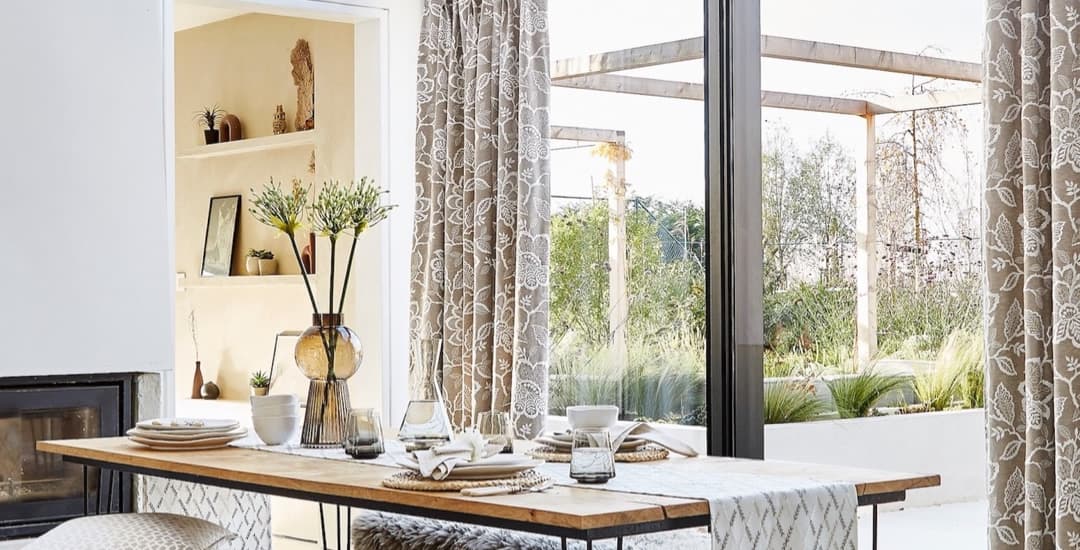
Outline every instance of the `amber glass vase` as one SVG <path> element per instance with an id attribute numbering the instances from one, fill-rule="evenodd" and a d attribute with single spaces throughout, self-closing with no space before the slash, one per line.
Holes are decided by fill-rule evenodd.
<path id="1" fill-rule="evenodd" d="M 302 333 L 296 344 L 294 352 L 295 361 L 305 376 L 310 379 L 305 415 L 301 435 L 301 446 L 312 448 L 323 448 L 341 446 L 346 436 L 350 410 L 349 394 L 346 380 L 358 371 L 363 355 L 359 337 L 350 329 L 342 324 L 341 314 L 314 314 L 313 325 Z"/>

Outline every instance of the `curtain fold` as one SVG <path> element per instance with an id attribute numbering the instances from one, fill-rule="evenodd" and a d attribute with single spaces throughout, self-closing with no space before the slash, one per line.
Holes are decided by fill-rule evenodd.
<path id="1" fill-rule="evenodd" d="M 410 329 L 412 342 L 431 337 L 444 339 L 443 386 L 452 423 L 459 428 L 471 425 L 476 412 L 511 411 L 519 437 L 535 437 L 542 432 L 547 406 L 550 201 L 548 130 L 549 87 L 546 0 L 428 0 L 423 13 L 417 72 L 416 200 L 411 290 Z"/>
<path id="2" fill-rule="evenodd" d="M 1080 546 L 1080 356 L 1080 101 L 1080 67 L 1077 56 L 1080 45 L 1080 0 L 988 0 L 984 56 L 984 109 L 986 134 L 985 245 L 987 278 L 986 309 L 988 478 L 990 500 L 989 536 L 991 548 L 1075 548 Z"/>

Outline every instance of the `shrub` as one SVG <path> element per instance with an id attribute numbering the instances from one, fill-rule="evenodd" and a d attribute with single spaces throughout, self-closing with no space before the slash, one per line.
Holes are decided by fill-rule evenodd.
<path id="1" fill-rule="evenodd" d="M 893 391 L 902 389 L 907 382 L 906 378 L 898 376 L 881 374 L 869 369 L 856 375 L 839 377 L 825 382 L 836 405 L 837 411 L 841 418 L 861 418 L 869 415 L 874 407 L 883 397 Z"/>
<path id="2" fill-rule="evenodd" d="M 764 391 L 764 420 L 766 424 L 801 422 L 813 420 L 828 411 L 828 405 L 818 398 L 814 392 L 812 385 L 786 382 L 766 384 Z"/>

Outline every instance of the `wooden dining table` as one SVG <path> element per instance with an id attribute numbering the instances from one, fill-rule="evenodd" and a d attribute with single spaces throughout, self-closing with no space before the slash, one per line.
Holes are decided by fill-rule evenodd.
<path id="1" fill-rule="evenodd" d="M 395 470 L 386 466 L 277 453 L 235 447 L 198 451 L 155 451 L 121 437 L 103 438 L 38 441 L 37 451 L 61 455 L 66 462 L 83 465 L 84 481 L 88 468 L 152 476 L 320 503 L 507 529 L 560 537 L 565 548 L 567 539 L 585 540 L 589 549 L 596 540 L 617 538 L 620 549 L 625 536 L 710 525 L 710 512 L 707 500 L 603 490 L 558 484 L 547 491 L 483 497 L 467 497 L 455 492 L 420 492 L 385 488 L 381 481 Z M 699 461 L 704 474 L 719 476 L 729 473 L 762 475 L 854 484 L 860 506 L 873 506 L 873 548 L 877 545 L 877 505 L 905 500 L 907 491 L 941 485 L 939 475 L 902 473 L 826 465 L 714 457 L 672 458 Z M 83 510 L 91 514 L 89 501 Z"/>

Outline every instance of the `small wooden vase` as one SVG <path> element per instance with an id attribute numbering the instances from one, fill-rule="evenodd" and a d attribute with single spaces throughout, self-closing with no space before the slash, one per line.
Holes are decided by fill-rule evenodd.
<path id="1" fill-rule="evenodd" d="M 201 361 L 195 361 L 195 369 L 193 377 L 191 399 L 201 399 L 202 397 L 201 391 L 204 383 L 203 376 L 201 369 Z"/>

